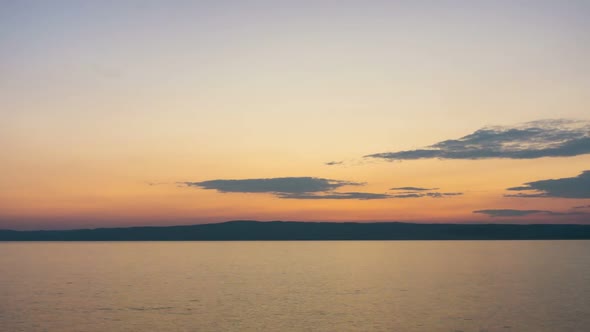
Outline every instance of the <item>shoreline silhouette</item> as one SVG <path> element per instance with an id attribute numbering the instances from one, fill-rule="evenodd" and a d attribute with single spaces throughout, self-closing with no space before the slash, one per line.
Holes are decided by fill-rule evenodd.
<path id="1" fill-rule="evenodd" d="M 20 231 L 12 230 L 0 230 L 0 241 L 259 241 L 354 240 L 569 240 L 590 239 L 590 225 L 570 224 L 435 224 L 392 222 L 308 222 L 286 221 L 230 221 L 218 223 L 176 226 L 158 226 L 57 230 Z"/>

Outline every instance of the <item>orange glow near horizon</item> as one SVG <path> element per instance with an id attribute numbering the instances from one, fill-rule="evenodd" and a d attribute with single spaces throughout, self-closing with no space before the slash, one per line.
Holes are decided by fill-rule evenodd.
<path id="1" fill-rule="evenodd" d="M 0 25 L 7 51 L 0 55 L 0 229 L 37 229 L 205 223 L 240 219 L 322 221 L 369 221 L 539 223 L 590 223 L 588 192 L 558 193 L 543 197 L 506 197 L 507 189 L 535 181 L 576 177 L 590 167 L 590 149 L 582 139 L 590 136 L 588 112 L 590 43 L 585 43 L 590 26 L 578 7 L 564 4 L 538 4 L 534 12 L 511 4 L 465 4 L 460 12 L 438 3 L 426 7 L 408 2 L 379 2 L 368 5 L 353 4 L 230 5 L 222 1 L 214 3 L 156 4 L 138 7 L 130 3 L 56 4 L 41 2 L 4 4 L 0 14 Z M 183 186 L 184 182 L 239 179 L 272 179 L 287 177 L 308 177 L 363 183 L 314 191 L 299 188 L 280 197 L 281 191 L 221 193 L 217 190 Z M 373 154 L 433 149 L 432 144 L 447 142 L 451 154 L 457 147 L 448 142 L 486 130 L 513 128 L 538 120 L 537 127 L 548 134 L 527 138 L 481 137 L 460 149 L 467 156 L 446 158 L 436 155 L 399 161 L 363 157 Z M 393 187 L 439 188 L 433 192 L 462 194 L 442 197 L 395 198 Z M 560 146 L 574 137 L 571 150 L 535 157 L 518 155 L 523 151 Z M 527 215 L 496 215 L 473 213 L 482 210 L 522 210 Z M 560 132 L 568 124 L 558 119 L 578 119 L 576 130 Z M 330 199 L 292 197 L 310 193 L 335 195 Z M 499 155 L 477 155 L 488 148 Z M 351 197 L 337 196 L 354 191 Z"/>

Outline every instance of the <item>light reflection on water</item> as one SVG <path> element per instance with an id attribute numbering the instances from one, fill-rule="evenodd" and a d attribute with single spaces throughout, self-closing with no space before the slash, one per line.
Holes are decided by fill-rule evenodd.
<path id="1" fill-rule="evenodd" d="M 311 241 L 305 242 L 42 242 L 0 243 L 0 331 L 479 331 L 590 331 L 590 241 Z"/>

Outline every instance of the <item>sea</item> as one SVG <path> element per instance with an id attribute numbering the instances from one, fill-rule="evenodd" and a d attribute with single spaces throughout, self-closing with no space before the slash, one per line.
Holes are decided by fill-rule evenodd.
<path id="1" fill-rule="evenodd" d="M 527 331 L 556 331 L 581 332 L 590 331 L 590 241 L 298 241 L 200 242 L 0 242 L 0 331 L 342 331 L 451 331 L 504 332 Z"/>

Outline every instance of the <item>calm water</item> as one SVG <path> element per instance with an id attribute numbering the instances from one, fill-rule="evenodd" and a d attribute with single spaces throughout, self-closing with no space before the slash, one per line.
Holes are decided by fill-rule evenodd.
<path id="1" fill-rule="evenodd" d="M 212 242 L 0 243 L 0 330 L 8 331 L 590 331 L 590 241 L 447 241 L 367 242 L 343 241 L 339 242 Z"/>

